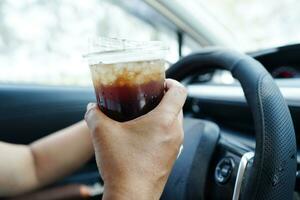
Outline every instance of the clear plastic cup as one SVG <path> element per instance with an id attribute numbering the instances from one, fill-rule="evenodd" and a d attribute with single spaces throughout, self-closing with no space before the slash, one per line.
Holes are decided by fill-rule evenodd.
<path id="1" fill-rule="evenodd" d="M 147 113 L 157 106 L 161 100 L 164 94 L 165 66 L 165 57 L 168 49 L 163 43 L 158 41 L 142 42 L 123 40 L 108 38 L 99 38 L 90 40 L 90 48 L 89 53 L 85 55 L 89 63 L 92 78 L 95 90 L 98 106 L 106 115 L 115 120 L 120 121 L 127 121 L 135 118 Z"/>

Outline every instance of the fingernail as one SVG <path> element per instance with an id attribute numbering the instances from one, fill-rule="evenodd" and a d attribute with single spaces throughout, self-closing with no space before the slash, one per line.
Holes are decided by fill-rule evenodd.
<path id="1" fill-rule="evenodd" d="M 95 106 L 95 103 L 88 103 L 87 108 L 87 110 L 91 110 L 90 109 Z"/>

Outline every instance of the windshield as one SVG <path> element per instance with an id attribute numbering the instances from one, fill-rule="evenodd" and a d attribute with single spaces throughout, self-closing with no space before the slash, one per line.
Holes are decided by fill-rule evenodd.
<path id="1" fill-rule="evenodd" d="M 204 13 L 213 18 L 216 23 L 207 22 L 205 25 L 212 30 L 218 30 L 213 32 L 219 37 L 226 38 L 226 42 L 239 49 L 245 51 L 251 51 L 300 42 L 300 28 L 299 24 L 300 20 L 300 11 L 299 13 L 300 4 L 300 0 L 216 0 L 188 0 L 186 1 L 176 0 L 176 3 L 181 7 L 190 12 L 194 19 L 203 24 L 207 20 L 203 18 Z M 223 32 L 220 32 L 220 28 L 216 29 L 217 26 L 223 26 Z M 230 37 L 224 37 L 223 35 L 226 35 Z"/>

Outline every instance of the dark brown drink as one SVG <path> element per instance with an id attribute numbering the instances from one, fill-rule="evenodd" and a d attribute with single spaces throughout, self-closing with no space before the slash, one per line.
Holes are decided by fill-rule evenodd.
<path id="1" fill-rule="evenodd" d="M 113 119 L 121 122 L 133 119 L 147 113 L 157 106 L 162 98 L 164 93 L 164 81 L 165 77 L 164 64 L 164 60 L 152 60 L 150 61 L 129 62 L 112 64 L 95 64 L 90 66 L 92 76 L 99 108 L 108 116 Z"/>

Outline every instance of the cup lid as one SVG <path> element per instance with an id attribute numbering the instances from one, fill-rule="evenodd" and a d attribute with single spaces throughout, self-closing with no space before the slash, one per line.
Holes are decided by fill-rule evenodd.
<path id="1" fill-rule="evenodd" d="M 98 37 L 97 38 L 89 39 L 89 50 L 87 54 L 82 56 L 87 59 L 90 64 L 100 64 L 98 63 L 108 64 L 124 62 L 129 62 L 151 60 L 164 59 L 169 49 L 163 42 L 159 41 L 132 41 L 123 39 Z"/>

